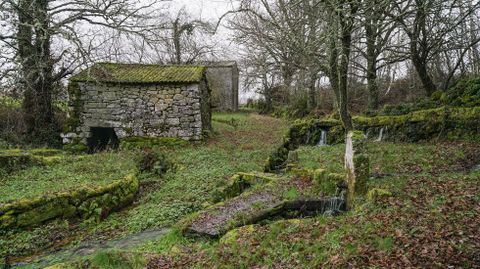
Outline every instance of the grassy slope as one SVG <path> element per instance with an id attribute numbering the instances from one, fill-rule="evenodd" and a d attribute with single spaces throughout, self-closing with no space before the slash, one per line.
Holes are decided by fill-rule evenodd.
<path id="1" fill-rule="evenodd" d="M 132 160 L 133 155 L 129 153 L 120 154 L 112 153 L 101 153 L 93 155 L 80 155 L 78 156 L 66 155 L 57 163 L 47 166 L 35 166 L 12 173 L 11 175 L 0 178 L 0 202 L 16 199 L 25 198 L 32 198 L 47 193 L 63 190 L 74 189 L 79 186 L 104 184 L 116 180 L 121 179 L 130 173 L 134 173 L 135 166 Z"/>
<path id="2" fill-rule="evenodd" d="M 95 240 L 111 238 L 120 235 L 171 224 L 188 214 L 203 207 L 218 183 L 229 178 L 233 173 L 241 171 L 262 170 L 264 161 L 275 146 L 280 143 L 287 126 L 282 120 L 245 113 L 223 113 L 213 115 L 215 135 L 205 143 L 177 148 L 163 149 L 178 165 L 176 173 L 169 173 L 162 179 L 147 175 L 141 177 L 142 192 L 134 205 L 123 211 L 112 214 L 101 223 L 92 223 L 87 221 L 82 223 L 71 223 L 64 221 L 55 221 L 43 226 L 27 231 L 0 232 L 0 253 L 9 252 L 15 260 L 43 249 L 56 247 L 83 240 Z M 33 168 L 14 176 L 19 186 L 33 174 L 40 178 L 42 174 L 49 175 L 48 179 L 88 177 L 100 173 L 114 174 L 129 172 L 133 165 L 132 159 L 137 152 L 121 151 L 116 153 L 107 153 L 88 156 L 76 163 L 67 163 L 48 168 Z M 44 191 L 49 184 L 43 184 L 40 191 Z M 96 166 L 105 168 L 99 171 Z"/>
<path id="3" fill-rule="evenodd" d="M 254 267 L 277 268 L 288 268 L 401 267 L 445 267 L 449 265 L 470 268 L 480 265 L 480 239 L 478 235 L 480 217 L 480 172 L 469 172 L 467 168 L 473 165 L 472 160 L 480 162 L 478 145 L 457 143 L 415 144 L 372 143 L 370 147 L 373 173 L 392 173 L 371 180 L 370 187 L 386 188 L 394 193 L 393 197 L 374 202 L 365 202 L 362 206 L 339 217 L 319 217 L 301 220 L 281 221 L 241 228 L 235 232 L 233 238 L 225 241 L 192 241 L 174 233 L 155 243 L 149 243 L 140 251 L 161 252 L 149 260 L 149 268 L 165 268 L 169 266 L 177 268 L 250 268 Z M 337 163 L 343 151 L 343 145 L 333 147 L 301 148 L 301 163 L 314 168 L 316 162 L 331 169 L 342 169 Z"/>

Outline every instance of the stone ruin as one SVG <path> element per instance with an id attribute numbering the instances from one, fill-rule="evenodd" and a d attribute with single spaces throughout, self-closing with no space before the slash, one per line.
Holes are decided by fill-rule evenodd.
<path id="1" fill-rule="evenodd" d="M 239 77 L 239 70 L 235 61 L 222 61 L 220 62 L 207 62 L 203 63 L 207 67 L 206 71 L 207 81 L 212 93 L 212 108 L 217 111 L 237 111 L 239 103 L 238 99 Z"/>
<path id="2" fill-rule="evenodd" d="M 366 142 L 366 138 L 363 132 L 359 131 L 350 131 L 347 135 L 346 140 L 345 163 L 346 176 L 348 188 L 347 193 L 347 204 L 349 208 L 352 208 L 355 204 L 356 197 L 366 195 L 368 189 L 367 184 L 369 177 L 369 159 L 365 143 Z"/>
<path id="3" fill-rule="evenodd" d="M 128 137 L 173 137 L 191 141 L 201 140 L 204 133 L 211 129 L 210 91 L 206 78 L 206 68 L 202 66 L 172 66 L 129 64 L 99 63 L 70 78 L 69 88 L 70 108 L 66 132 L 62 135 L 64 144 L 79 143 L 99 148 L 112 144 L 118 143 L 120 139 Z"/>

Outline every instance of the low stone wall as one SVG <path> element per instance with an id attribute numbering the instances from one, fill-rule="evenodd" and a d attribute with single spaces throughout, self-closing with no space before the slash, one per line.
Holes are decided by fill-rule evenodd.
<path id="1" fill-rule="evenodd" d="M 62 159 L 62 151 L 57 150 L 53 149 L 35 149 L 29 150 L 13 149 L 11 150 L 6 150 L 0 151 L 0 173 L 9 173 L 18 170 L 23 169 L 30 166 L 39 165 L 48 165 L 56 162 Z"/>
<path id="2" fill-rule="evenodd" d="M 139 181 L 133 176 L 128 176 L 124 179 L 113 182 L 105 186 L 93 187 L 83 187 L 78 190 L 47 195 L 31 199 L 24 199 L 18 200 L 4 204 L 0 204 L 0 228 L 4 229 L 26 227 L 37 225 L 49 220 L 60 218 L 77 218 L 86 219 L 94 217 L 99 219 L 107 216 L 111 211 L 119 209 L 127 205 L 132 202 L 139 188 Z"/>
<path id="3" fill-rule="evenodd" d="M 413 142 L 438 138 L 446 140 L 455 139 L 459 139 L 480 141 L 480 107 L 462 108 L 464 107 L 443 107 L 434 109 L 417 111 L 405 115 L 395 116 L 387 116 L 365 117 L 361 116 L 353 117 L 354 129 L 363 131 L 366 135 L 368 139 L 392 141 Z M 292 125 L 284 138 L 283 144 L 273 152 L 267 160 L 264 168 L 265 172 L 269 172 L 278 171 L 285 168 L 289 152 L 296 149 L 301 145 L 315 145 L 319 144 L 322 130 L 327 132 L 326 139 L 327 144 L 344 143 L 346 137 L 341 121 L 334 119 L 310 119 L 308 120 L 298 120 Z"/>
<path id="4" fill-rule="evenodd" d="M 369 117 L 359 116 L 353 117 L 354 129 L 363 131 L 369 139 L 380 140 L 409 142 L 413 142 L 435 138 L 447 140 L 454 139 L 475 140 L 480 141 L 480 107 L 441 107 L 439 108 L 416 111 L 404 115 L 392 116 L 381 116 Z M 337 120 L 329 120 L 327 124 L 323 124 L 324 120 L 314 120 L 309 124 L 309 128 L 328 129 L 328 139 L 329 143 L 343 143 L 345 136 L 341 122 Z"/>
<path id="5" fill-rule="evenodd" d="M 239 195 L 252 186 L 258 184 L 264 184 L 272 182 L 278 180 L 279 177 L 275 174 L 252 172 L 254 173 L 238 173 L 232 176 L 225 185 L 220 187 L 213 193 L 212 198 L 212 202 L 216 203 L 226 199 L 235 197 Z"/>
<path id="6" fill-rule="evenodd" d="M 461 107 L 442 107 L 440 108 L 417 111 L 408 114 L 396 116 L 358 117 L 354 117 L 355 129 L 364 131 L 370 139 L 376 139 L 392 141 L 396 141 L 413 142 L 435 138 L 447 140 L 451 139 L 480 140 L 480 107 L 465 108 Z"/>
<path id="7" fill-rule="evenodd" d="M 288 157 L 288 152 L 296 149 L 301 145 L 317 145 L 321 137 L 321 130 L 327 131 L 333 128 L 337 128 L 340 122 L 336 120 L 312 120 L 300 120 L 295 122 L 289 129 L 286 135 L 284 136 L 282 145 L 277 148 L 269 157 L 266 162 L 264 169 L 265 172 L 274 172 L 285 168 Z M 332 137 L 327 137 L 327 144 L 333 143 Z"/>

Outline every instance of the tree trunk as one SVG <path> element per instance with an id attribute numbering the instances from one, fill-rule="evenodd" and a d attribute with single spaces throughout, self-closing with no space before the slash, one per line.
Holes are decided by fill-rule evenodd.
<path id="1" fill-rule="evenodd" d="M 341 49 L 339 69 L 339 96 L 340 94 L 339 106 L 340 116 L 346 132 L 353 130 L 353 126 L 350 114 L 348 110 L 348 73 L 349 61 L 351 46 L 353 22 L 350 23 L 343 21 L 349 18 L 340 18 L 341 30 Z"/>
<path id="2" fill-rule="evenodd" d="M 264 111 L 260 111 L 265 114 L 272 112 L 273 108 L 272 101 L 272 90 L 268 85 L 268 79 L 266 73 L 265 73 L 262 78 L 264 91 L 265 102 L 265 106 Z"/>
<path id="3" fill-rule="evenodd" d="M 177 18 L 173 23 L 173 39 L 175 54 L 175 60 L 176 64 L 180 64 L 182 63 L 181 54 L 181 32 L 179 22 L 179 18 Z"/>
<path id="4" fill-rule="evenodd" d="M 379 105 L 379 93 L 377 81 L 376 64 L 376 59 L 368 57 L 367 62 L 367 76 L 368 98 L 368 108 L 373 111 L 378 109 Z"/>
<path id="5" fill-rule="evenodd" d="M 292 94 L 292 87 L 294 71 L 290 66 L 284 66 L 283 70 L 282 71 L 282 76 L 283 82 L 285 89 L 285 94 L 282 94 L 283 98 L 283 104 L 287 104 L 288 103 L 290 99 L 290 95 Z"/>
<path id="6" fill-rule="evenodd" d="M 367 68 L 367 77 L 368 99 L 368 110 L 377 110 L 379 105 L 378 102 L 379 96 L 377 81 L 377 56 L 375 43 L 376 41 L 376 34 L 377 30 L 372 22 L 372 18 L 373 14 L 368 13 L 365 23 L 366 44 Z"/>
<path id="7" fill-rule="evenodd" d="M 308 95 L 309 95 L 308 102 L 309 110 L 313 110 L 317 107 L 316 92 L 316 77 L 314 76 L 310 78 L 309 82 Z"/>
<path id="8" fill-rule="evenodd" d="M 436 87 L 431 77 L 428 72 L 427 68 L 426 61 L 421 60 L 418 56 L 414 55 L 412 55 L 412 61 L 415 67 L 417 73 L 421 81 L 427 96 L 431 96 L 436 90 Z"/>
<path id="9" fill-rule="evenodd" d="M 46 143 L 50 144 L 55 138 L 54 121 L 52 102 L 53 80 L 52 76 L 53 68 L 53 64 L 50 53 L 51 37 L 49 31 L 49 23 L 47 15 L 48 4 L 48 0 L 36 0 L 32 3 L 26 3 L 24 11 L 28 11 L 28 14 L 24 14 L 18 17 L 21 22 L 17 33 L 22 41 L 19 45 L 19 55 L 21 60 L 24 86 L 24 96 L 23 107 L 29 142 L 38 143 Z"/>
<path id="10" fill-rule="evenodd" d="M 329 74 L 328 74 L 331 86 L 335 96 L 335 106 L 339 108 L 339 103 L 340 97 L 338 83 L 338 52 L 336 46 L 335 38 L 334 37 L 330 37 L 330 45 L 329 70 Z"/>
<path id="11" fill-rule="evenodd" d="M 417 0 L 416 5 L 415 25 L 413 33 L 411 33 L 410 49 L 411 57 L 412 62 L 421 81 L 427 96 L 431 96 L 436 90 L 436 88 L 431 77 L 428 72 L 427 67 L 427 60 L 429 53 L 428 45 L 428 41 L 426 37 L 428 33 L 426 20 L 427 18 L 426 4 L 424 0 Z"/>
<path id="12" fill-rule="evenodd" d="M 312 110 L 316 108 L 317 106 L 316 93 L 316 89 L 317 73 L 315 69 L 316 68 L 310 68 L 309 72 L 309 76 L 308 97 L 309 95 L 308 102 L 309 110 Z"/>

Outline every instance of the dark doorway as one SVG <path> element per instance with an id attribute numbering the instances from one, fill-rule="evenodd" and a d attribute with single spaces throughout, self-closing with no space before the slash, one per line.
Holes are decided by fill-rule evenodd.
<path id="1" fill-rule="evenodd" d="M 91 136 L 88 140 L 88 152 L 93 153 L 109 149 L 117 149 L 119 146 L 119 140 L 113 128 L 99 127 L 90 127 Z"/>

